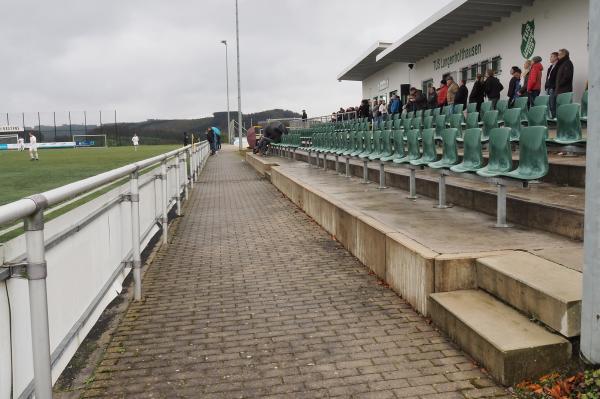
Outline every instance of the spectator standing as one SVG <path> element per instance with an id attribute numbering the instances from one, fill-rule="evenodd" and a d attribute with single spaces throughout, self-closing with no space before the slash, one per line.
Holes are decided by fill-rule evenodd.
<path id="1" fill-rule="evenodd" d="M 214 155 L 216 151 L 216 145 L 215 134 L 212 128 L 208 127 L 206 133 L 206 138 L 209 143 L 211 152 L 211 155 Z"/>
<path id="2" fill-rule="evenodd" d="M 440 81 L 440 86 L 438 90 L 438 99 L 437 103 L 438 107 L 443 107 L 445 104 L 446 106 L 448 88 L 447 83 L 448 82 L 444 79 Z"/>
<path id="3" fill-rule="evenodd" d="M 399 113 L 402 105 L 400 100 L 398 96 L 395 94 L 394 94 L 390 102 L 390 114 L 394 114 Z"/>
<path id="4" fill-rule="evenodd" d="M 301 117 L 304 124 L 307 120 L 307 115 L 306 110 L 302 110 L 302 117 Z"/>
<path id="5" fill-rule="evenodd" d="M 183 145 L 185 146 L 189 145 L 189 136 L 187 132 L 184 132 L 183 135 Z"/>
<path id="6" fill-rule="evenodd" d="M 458 90 L 455 96 L 454 103 L 456 105 L 461 104 L 463 105 L 463 109 L 466 109 L 466 106 L 468 98 L 468 90 L 466 86 L 466 81 L 461 79 L 460 84 Z"/>
<path id="7" fill-rule="evenodd" d="M 521 79 L 521 70 L 518 66 L 513 66 L 510 71 L 512 76 L 510 81 L 507 95 L 508 97 L 509 105 L 511 108 L 515 101 L 519 96 L 520 91 L 521 87 L 520 83 Z"/>
<path id="8" fill-rule="evenodd" d="M 542 58 L 538 56 L 534 56 L 532 59 L 533 62 L 530 69 L 528 81 L 527 86 L 527 92 L 529 100 L 529 107 L 533 106 L 536 98 L 540 95 L 541 89 L 541 82 L 543 67 L 541 63 Z"/>
<path id="9" fill-rule="evenodd" d="M 477 74 L 477 76 L 470 94 L 469 99 L 469 103 L 477 103 L 477 112 L 479 112 L 482 102 L 483 104 L 485 93 L 485 85 L 483 80 L 483 76 L 481 74 Z"/>
<path id="10" fill-rule="evenodd" d="M 556 80 L 556 74 L 557 70 L 556 65 L 558 61 L 558 52 L 552 52 L 549 59 L 550 64 L 547 71 L 545 83 L 544 88 L 546 93 L 549 97 L 549 101 L 550 111 L 553 118 L 556 113 L 556 96 L 555 92 Z"/>
<path id="11" fill-rule="evenodd" d="M 522 82 L 520 92 L 520 96 L 525 96 L 527 93 L 527 88 L 530 70 L 532 64 L 532 60 L 525 60 L 522 75 Z"/>
<path id="12" fill-rule="evenodd" d="M 385 118 L 385 117 L 387 114 L 387 108 L 384 100 L 382 98 L 379 102 L 379 123 L 382 123 Z"/>
<path id="13" fill-rule="evenodd" d="M 423 110 L 427 108 L 427 99 L 421 90 L 416 89 L 415 87 L 411 87 L 410 91 L 412 94 L 414 101 L 414 111 Z"/>
<path id="14" fill-rule="evenodd" d="M 556 75 L 555 94 L 558 95 L 564 93 L 573 91 L 573 82 L 574 66 L 570 58 L 569 51 L 565 49 L 560 49 L 558 53 L 558 61 L 556 65 L 557 70 Z"/>
<path id="15" fill-rule="evenodd" d="M 485 81 L 485 94 L 488 99 L 492 102 L 492 108 L 495 109 L 498 101 L 500 97 L 500 93 L 504 88 L 500 81 L 494 76 L 494 71 L 491 69 L 487 69 L 487 77 Z"/>
<path id="16" fill-rule="evenodd" d="M 447 75 L 449 76 L 446 78 L 447 84 L 447 91 L 446 100 L 447 104 L 451 107 L 452 111 L 454 111 L 454 107 L 456 94 L 458 92 L 459 88 L 459 87 L 456 83 L 451 75 Z"/>
<path id="17" fill-rule="evenodd" d="M 436 89 L 433 85 L 429 85 L 431 86 L 428 86 L 427 97 L 426 102 L 427 100 L 427 107 L 428 109 L 432 109 L 437 108 L 437 93 Z"/>
<path id="18" fill-rule="evenodd" d="M 366 118 L 369 120 L 371 120 L 369 108 L 369 101 L 366 99 L 362 99 L 360 107 L 359 105 L 358 114 L 359 118 Z"/>
<path id="19" fill-rule="evenodd" d="M 337 115 L 337 121 L 342 121 L 344 119 L 345 109 L 342 107 L 339 108 Z"/>

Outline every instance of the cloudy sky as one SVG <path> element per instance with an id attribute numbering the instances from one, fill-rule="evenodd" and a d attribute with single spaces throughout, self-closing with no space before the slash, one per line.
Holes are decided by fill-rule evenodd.
<path id="1" fill-rule="evenodd" d="M 136 121 L 151 118 L 190 118 L 206 116 L 226 109 L 223 38 L 229 41 L 229 58 L 231 109 L 237 109 L 234 0 L 96 0 L 10 1 L 3 1 L 0 28 L 1 63 L 0 114 L 41 111 L 46 116 L 52 112 L 88 110 L 88 114 L 117 109 L 119 121 Z M 337 82 L 336 76 L 378 39 L 395 41 L 444 5 L 450 0 L 359 0 L 239 0 L 242 95 L 242 111 L 250 112 L 273 108 L 284 108 L 299 111 L 305 107 L 310 116 L 326 114 L 342 106 L 359 103 L 361 91 L 359 82 Z"/>

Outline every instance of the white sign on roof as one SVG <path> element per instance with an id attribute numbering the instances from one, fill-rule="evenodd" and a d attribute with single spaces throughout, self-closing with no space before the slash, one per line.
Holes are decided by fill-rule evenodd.
<path id="1" fill-rule="evenodd" d="M 0 133 L 8 133 L 19 132 L 23 132 L 24 130 L 22 127 L 18 126 L 0 126 Z"/>

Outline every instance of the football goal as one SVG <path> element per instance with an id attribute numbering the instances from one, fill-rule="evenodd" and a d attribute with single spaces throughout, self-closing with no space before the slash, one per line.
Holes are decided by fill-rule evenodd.
<path id="1" fill-rule="evenodd" d="M 108 147 L 107 140 L 107 135 L 83 135 L 73 135 L 74 148 L 104 148 Z"/>

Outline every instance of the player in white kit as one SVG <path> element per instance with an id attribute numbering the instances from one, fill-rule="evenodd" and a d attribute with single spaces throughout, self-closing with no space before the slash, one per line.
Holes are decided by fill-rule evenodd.
<path id="1" fill-rule="evenodd" d="M 136 152 L 139 145 L 139 137 L 134 132 L 134 135 L 131 140 L 132 140 L 132 142 L 135 150 Z"/>
<path id="2" fill-rule="evenodd" d="M 17 145 L 18 143 L 18 151 L 24 151 L 25 149 L 25 142 L 24 138 L 20 137 L 18 139 Z"/>
<path id="3" fill-rule="evenodd" d="M 35 135 L 31 132 L 30 131 L 29 136 L 30 145 L 29 147 L 30 161 L 35 161 L 39 160 L 38 158 L 37 143 L 37 139 Z"/>

